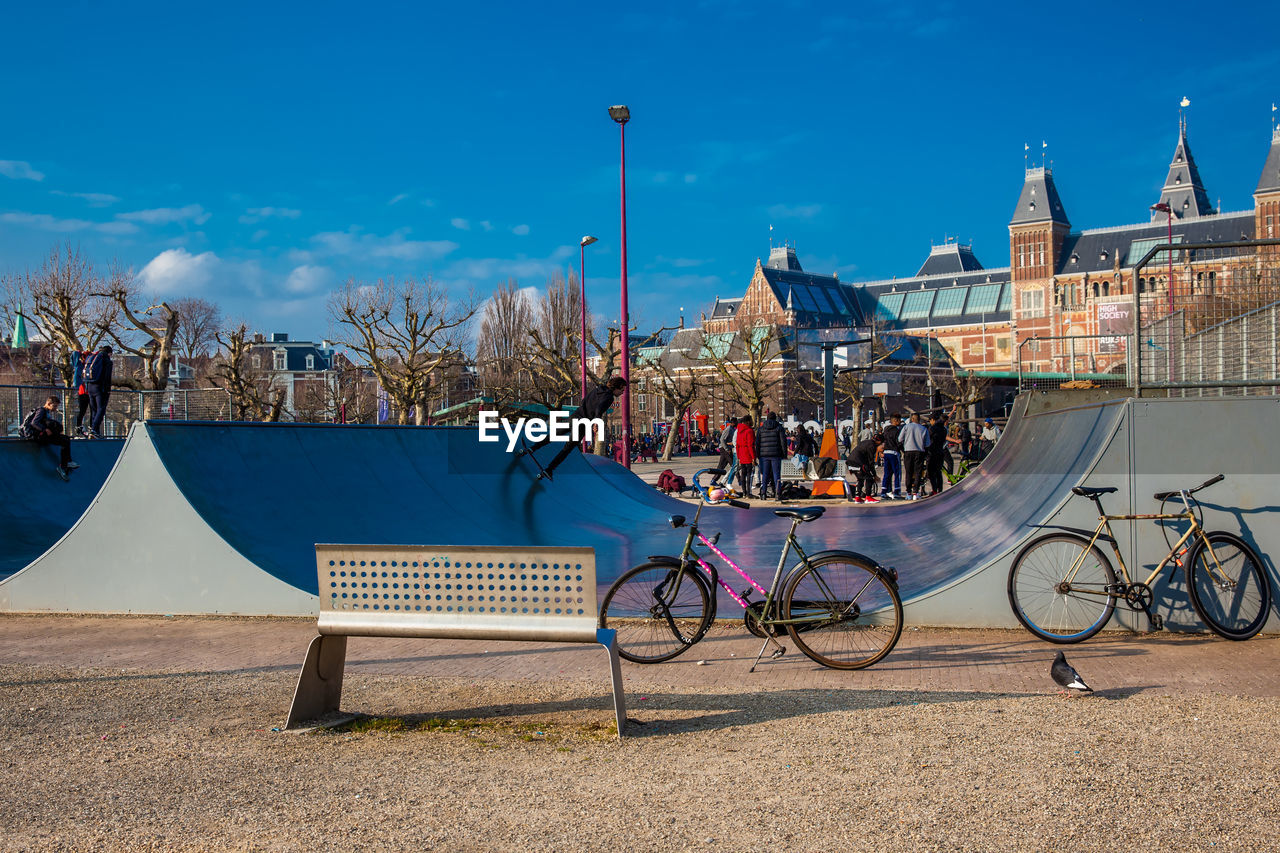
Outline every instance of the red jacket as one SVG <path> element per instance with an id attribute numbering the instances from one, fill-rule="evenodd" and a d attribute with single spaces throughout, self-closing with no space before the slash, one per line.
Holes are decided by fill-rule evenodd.
<path id="1" fill-rule="evenodd" d="M 735 433 L 735 442 L 739 463 L 743 465 L 752 464 L 756 461 L 755 452 L 755 432 L 753 428 L 743 425 L 739 425 Z"/>

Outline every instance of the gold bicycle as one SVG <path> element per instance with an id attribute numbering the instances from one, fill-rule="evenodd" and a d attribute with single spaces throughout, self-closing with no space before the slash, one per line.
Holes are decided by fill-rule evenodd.
<path id="1" fill-rule="evenodd" d="M 1115 492 L 1116 488 L 1074 487 L 1072 493 L 1095 501 L 1100 522 L 1090 538 L 1070 531 L 1048 534 L 1029 542 L 1013 561 L 1008 580 L 1008 595 L 1015 616 L 1033 634 L 1053 643 L 1077 643 L 1092 637 L 1107 624 L 1121 601 L 1132 611 L 1145 613 L 1152 631 L 1163 628 L 1163 618 L 1151 612 L 1153 584 L 1167 565 L 1171 577 L 1178 567 L 1185 567 L 1188 594 L 1195 611 L 1214 632 L 1230 640 L 1247 640 L 1259 632 L 1270 614 L 1270 589 L 1262 561 L 1254 550 L 1235 534 L 1204 530 L 1195 493 L 1224 479 L 1221 474 L 1194 488 L 1157 493 L 1153 498 L 1161 502 L 1161 513 L 1109 516 L 1102 507 L 1101 496 Z M 1133 582 L 1109 523 L 1115 520 L 1186 521 L 1189 526 L 1168 553 L 1143 581 Z M 1097 543 L 1109 543 L 1124 580 L 1120 580 Z M 1164 502 L 1178 497 L 1184 506 L 1180 512 L 1164 513 Z"/>

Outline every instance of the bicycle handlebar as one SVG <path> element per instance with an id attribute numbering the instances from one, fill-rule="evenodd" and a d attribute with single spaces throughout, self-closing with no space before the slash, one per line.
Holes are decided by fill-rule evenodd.
<path id="1" fill-rule="evenodd" d="M 751 508 L 749 504 L 736 500 L 711 500 L 707 488 L 701 484 L 700 477 L 704 474 L 710 474 L 714 477 L 722 476 L 727 472 L 722 467 L 712 469 L 702 469 L 693 474 L 693 486 L 696 492 L 703 501 L 712 505 L 725 503 L 736 508 L 745 509 Z"/>
<path id="2" fill-rule="evenodd" d="M 1188 496 L 1219 482 L 1225 479 L 1225 475 L 1219 474 L 1196 487 L 1189 489 L 1168 491 L 1155 493 L 1153 496 L 1154 500 L 1166 501 L 1185 492 Z"/>

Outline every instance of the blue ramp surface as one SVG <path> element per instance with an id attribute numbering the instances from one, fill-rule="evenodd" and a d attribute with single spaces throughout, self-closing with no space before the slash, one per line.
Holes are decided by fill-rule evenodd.
<path id="1" fill-rule="evenodd" d="M 481 545 L 573 545 L 594 547 L 602 585 L 650 555 L 677 552 L 684 536 L 666 523 L 672 513 L 692 516 L 693 506 L 665 497 L 613 462 L 571 454 L 551 483 L 538 482 L 533 461 L 508 455 L 500 444 L 478 442 L 475 428 L 369 427 L 317 425 L 156 423 L 145 427 L 168 475 L 205 524 L 247 560 L 288 584 L 315 594 L 314 543 L 347 543 Z M 1051 515 L 1092 466 L 1115 429 L 1122 406 L 1106 404 L 1036 416 L 1015 416 L 1005 437 L 979 470 L 944 495 L 917 503 L 867 506 L 832 503 L 824 519 L 800 527 L 799 535 L 807 550 L 842 548 L 861 552 L 898 569 L 904 599 L 927 593 L 993 561 L 1025 539 L 1037 522 Z M 701 524 L 707 532 L 724 531 L 720 546 L 765 583 L 772 573 L 788 524 L 766 508 L 744 510 L 718 507 L 705 509 Z M 557 448 L 547 447 L 538 456 L 548 461 Z"/>
<path id="2" fill-rule="evenodd" d="M 57 447 L 42 447 L 31 441 L 4 439 L 0 441 L 0 579 L 20 570 L 55 544 L 82 515 L 102 486 L 120 454 L 124 442 L 116 440 L 72 441 L 73 458 L 81 467 L 73 472 L 69 482 L 62 481 L 55 471 L 60 456 Z"/>

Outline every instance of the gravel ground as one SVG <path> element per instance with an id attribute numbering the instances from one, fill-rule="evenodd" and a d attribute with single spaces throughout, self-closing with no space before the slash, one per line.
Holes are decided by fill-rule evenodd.
<path id="1" fill-rule="evenodd" d="M 682 687 L 666 693 L 629 694 L 632 738 L 614 741 L 610 707 L 598 681 L 505 681 L 403 676 L 348 676 L 343 709 L 374 714 L 344 728 L 300 734 L 276 732 L 294 685 L 294 672 L 190 673 L 0 666 L 0 846 L 5 850 L 732 850 L 737 851 L 940 850 L 1280 849 L 1280 699 L 1224 695 L 1105 691 L 1093 696 L 796 688 L 743 692 Z"/>

